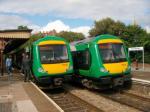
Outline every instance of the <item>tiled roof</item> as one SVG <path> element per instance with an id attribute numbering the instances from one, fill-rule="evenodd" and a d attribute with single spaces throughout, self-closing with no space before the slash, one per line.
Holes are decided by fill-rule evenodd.
<path id="1" fill-rule="evenodd" d="M 0 30 L 0 38 L 12 38 L 16 39 L 15 38 L 17 39 L 18 38 L 20 39 L 23 38 L 21 39 L 28 38 L 31 36 L 31 32 L 32 30 L 31 29 L 27 30 L 18 30 L 14 29 L 16 30 Z"/>

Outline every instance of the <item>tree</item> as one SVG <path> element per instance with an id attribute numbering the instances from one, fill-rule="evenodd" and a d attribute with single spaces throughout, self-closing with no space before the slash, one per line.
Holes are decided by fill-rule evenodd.
<path id="1" fill-rule="evenodd" d="M 118 36 L 125 41 L 125 44 L 129 46 L 139 46 L 143 45 L 142 41 L 145 37 L 146 35 L 146 31 L 143 29 L 138 25 L 129 25 L 127 26 L 123 23 L 119 21 L 115 21 L 110 18 L 106 18 L 98 21 L 95 21 L 94 26 L 89 32 L 91 37 L 103 34 L 111 34 L 117 36 Z"/>
<path id="2" fill-rule="evenodd" d="M 56 35 L 64 38 L 68 41 L 70 42 L 75 41 L 81 40 L 85 38 L 83 34 L 81 33 L 77 33 L 69 31 L 70 32 L 66 31 L 63 31 L 59 33 Z"/>
<path id="3" fill-rule="evenodd" d="M 145 61 L 150 63 L 150 53 L 147 51 L 150 51 L 150 34 L 149 34 L 140 26 L 136 24 L 125 25 L 125 24 L 119 21 L 114 21 L 114 20 L 110 18 L 107 18 L 97 21 L 94 22 L 94 26 L 89 32 L 89 33 L 91 37 L 103 34 L 111 34 L 117 36 L 121 37 L 120 38 L 124 40 L 125 44 L 129 47 L 136 47 L 143 46 L 145 51 Z M 134 56 L 133 57 L 134 59 Z"/>
<path id="4" fill-rule="evenodd" d="M 115 22 L 111 25 L 110 26 L 108 29 L 108 33 L 116 36 L 121 36 L 125 30 L 126 27 L 125 24 L 119 21 Z"/>
<path id="5" fill-rule="evenodd" d="M 19 28 L 17 29 L 21 30 L 25 30 L 30 29 L 26 26 L 21 25 L 17 27 Z"/>
<path id="6" fill-rule="evenodd" d="M 43 38 L 43 37 L 42 33 L 39 33 L 31 35 L 30 40 L 29 38 L 30 42 L 33 42 L 41 38 Z"/>
<path id="7" fill-rule="evenodd" d="M 108 34 L 110 30 L 111 32 L 112 30 L 111 29 L 113 24 L 114 26 L 115 22 L 115 21 L 110 18 L 106 18 L 98 21 L 96 21 L 94 23 L 94 28 L 92 28 L 89 32 L 89 33 L 91 37 L 103 34 Z"/>
<path id="8" fill-rule="evenodd" d="M 143 29 L 138 25 L 130 25 L 126 26 L 126 27 L 124 31 L 121 35 L 121 38 L 128 43 L 128 46 L 132 47 L 143 46 L 143 41 L 142 41 L 145 37 L 147 34 L 145 30 Z"/>

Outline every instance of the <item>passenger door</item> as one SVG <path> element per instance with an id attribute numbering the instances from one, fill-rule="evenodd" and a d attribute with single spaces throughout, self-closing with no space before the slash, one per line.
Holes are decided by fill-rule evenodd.
<path id="1" fill-rule="evenodd" d="M 80 75 L 89 76 L 90 74 L 91 59 L 91 56 L 89 50 L 90 49 L 85 49 L 87 50 L 79 51 L 77 54 L 78 61 L 77 59 L 78 63 L 77 61 L 78 64 L 78 67 Z"/>

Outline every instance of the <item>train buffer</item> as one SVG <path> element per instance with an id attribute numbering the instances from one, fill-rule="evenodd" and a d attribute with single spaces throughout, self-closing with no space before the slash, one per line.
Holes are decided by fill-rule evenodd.
<path id="1" fill-rule="evenodd" d="M 57 108 L 39 91 L 31 82 L 26 82 L 26 84 L 23 80 L 23 76 L 19 73 L 14 73 L 12 77 L 8 78 L 8 75 L 4 74 L 3 76 L 0 76 L 0 112 L 59 112 Z"/>

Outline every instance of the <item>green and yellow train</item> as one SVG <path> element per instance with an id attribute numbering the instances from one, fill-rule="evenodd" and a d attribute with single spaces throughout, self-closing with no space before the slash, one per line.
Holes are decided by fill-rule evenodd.
<path id="1" fill-rule="evenodd" d="M 94 38 L 87 39 L 77 42 L 76 41 L 75 48 L 76 49 L 71 56 L 71 52 L 69 44 L 66 40 L 60 37 L 54 36 L 47 36 L 39 39 L 35 41 L 28 41 L 23 45 L 11 52 L 16 55 L 15 59 L 21 59 L 21 54 L 20 56 L 21 51 L 27 47 L 29 47 L 29 52 L 31 59 L 31 68 L 32 74 L 34 78 L 37 83 L 38 84 L 42 86 L 48 86 L 53 88 L 62 86 L 63 82 L 64 79 L 68 76 L 72 76 L 73 81 L 78 81 L 82 83 L 85 87 L 90 88 L 101 89 L 111 87 L 121 86 L 125 86 L 130 87 L 132 82 L 131 79 L 131 67 L 130 62 L 127 51 L 126 52 L 126 47 L 121 39 L 115 36 L 109 35 L 101 35 Z M 17 63 L 21 62 L 16 60 Z M 72 56 L 73 54 L 73 58 L 72 60 Z"/>
<path id="2" fill-rule="evenodd" d="M 94 38 L 87 39 L 80 41 L 75 44 L 75 51 L 73 51 L 74 69 L 75 72 L 73 76 L 73 80 L 81 82 L 85 87 L 90 88 L 94 88 L 96 89 L 120 86 L 121 85 L 130 87 L 131 85 L 131 76 L 130 71 L 131 73 L 131 67 L 130 62 L 127 51 L 126 52 L 126 47 L 123 42 L 122 40 L 115 36 L 109 35 L 101 35 Z"/>
<path id="3" fill-rule="evenodd" d="M 31 60 L 31 67 L 32 75 L 37 84 L 41 86 L 47 86 L 53 88 L 62 86 L 64 78 L 72 75 L 73 71 L 73 64 L 72 57 L 69 44 L 66 40 L 60 37 L 54 36 L 46 36 L 44 37 L 39 39 L 35 41 L 31 41 L 29 40 L 23 45 L 11 52 L 14 54 L 16 54 L 16 59 L 20 59 L 20 61 L 22 57 L 21 56 L 22 50 L 29 48 L 28 54 L 30 54 Z M 18 61 L 17 61 L 15 62 L 20 62 Z"/>

